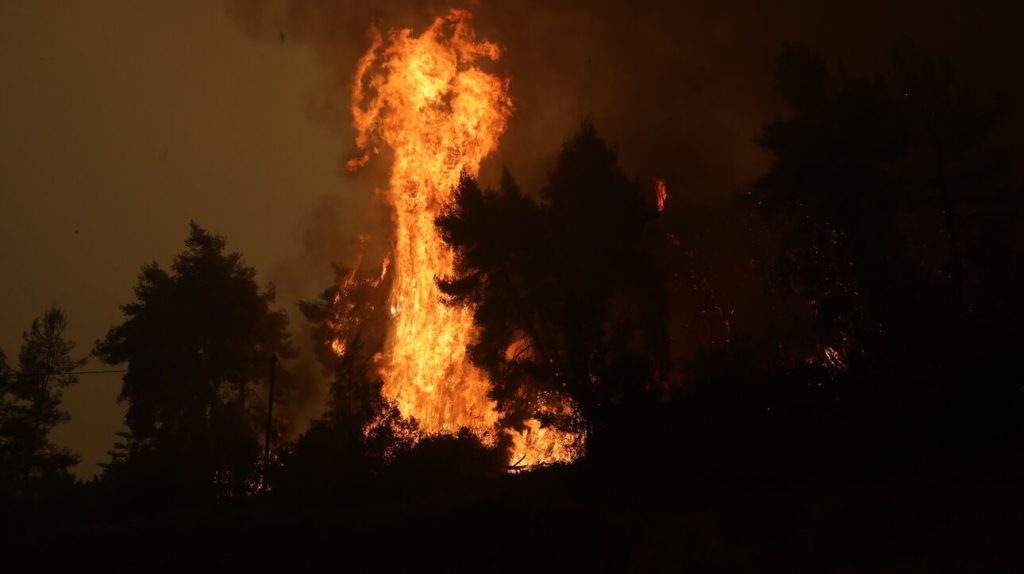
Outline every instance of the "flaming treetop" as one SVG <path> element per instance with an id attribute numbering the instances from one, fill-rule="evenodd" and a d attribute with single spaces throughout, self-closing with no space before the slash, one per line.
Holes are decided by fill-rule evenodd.
<path id="1" fill-rule="evenodd" d="M 475 335 L 471 309 L 445 305 L 435 279 L 452 274 L 455 255 L 436 232 L 435 219 L 449 202 L 462 174 L 476 176 L 482 160 L 496 149 L 512 109 L 506 80 L 479 67 L 500 57 L 498 45 L 475 39 L 469 11 L 452 10 L 417 37 L 408 29 L 390 33 L 386 40 L 373 28 L 371 49 L 359 60 L 353 88 L 353 113 L 358 145 L 365 154 L 349 162 L 349 169 L 355 170 L 386 147 L 393 152 L 393 165 L 385 200 L 394 208 L 395 233 L 393 247 L 394 278 L 390 300 L 391 326 L 381 363 L 384 395 L 396 402 L 403 415 L 415 418 L 424 434 L 450 433 L 467 426 L 487 442 L 493 440 L 498 416 L 489 394 L 490 384 L 483 372 L 469 362 L 466 349 Z M 554 430 L 535 426 L 513 437 L 517 458 L 526 464 L 571 459 L 567 440 Z"/>

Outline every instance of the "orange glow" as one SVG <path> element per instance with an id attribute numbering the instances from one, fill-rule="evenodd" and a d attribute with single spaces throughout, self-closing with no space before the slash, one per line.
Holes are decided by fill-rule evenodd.
<path id="1" fill-rule="evenodd" d="M 667 199 L 667 188 L 664 180 L 660 179 L 655 179 L 657 207 L 659 213 L 663 212 L 666 199 Z"/>
<path id="2" fill-rule="evenodd" d="M 488 394 L 491 385 L 485 374 L 469 362 L 466 348 L 476 337 L 471 308 L 446 306 L 434 278 L 451 275 L 456 257 L 440 237 L 433 222 L 450 199 L 462 173 L 476 177 L 482 160 L 495 151 L 512 110 L 507 81 L 479 67 L 500 57 L 498 45 L 475 39 L 469 11 L 452 10 L 417 37 L 408 29 L 390 33 L 386 40 L 373 28 L 371 49 L 359 60 L 352 90 L 354 124 L 361 156 L 347 163 L 350 170 L 357 169 L 386 148 L 394 152 L 389 186 L 383 196 L 393 209 L 395 231 L 390 262 L 394 273 L 390 301 L 391 324 L 380 365 L 384 395 L 396 403 L 404 416 L 414 418 L 424 434 L 454 433 L 465 426 L 490 445 L 497 439 L 498 412 Z M 526 431 L 514 434 L 514 461 L 523 466 L 575 459 L 578 438 L 529 420 Z"/>

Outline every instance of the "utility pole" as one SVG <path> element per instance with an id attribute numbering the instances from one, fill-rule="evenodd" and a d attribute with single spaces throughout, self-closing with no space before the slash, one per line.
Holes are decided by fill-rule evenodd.
<path id="1" fill-rule="evenodd" d="M 268 396 L 267 415 L 265 430 L 265 438 L 263 462 L 262 475 L 262 489 L 267 490 L 268 486 L 267 475 L 270 462 L 270 445 L 273 429 L 273 414 L 274 392 L 276 368 L 277 357 L 275 352 L 270 359 L 269 384 Z"/>

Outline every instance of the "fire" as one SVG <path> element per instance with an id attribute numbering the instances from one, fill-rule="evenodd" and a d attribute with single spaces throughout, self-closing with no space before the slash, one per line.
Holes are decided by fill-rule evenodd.
<path id="1" fill-rule="evenodd" d="M 488 444 L 496 439 L 498 416 L 494 403 L 488 396 L 490 381 L 468 360 L 467 347 L 476 335 L 471 309 L 445 305 L 434 278 L 452 274 L 456 257 L 439 236 L 433 221 L 449 201 L 462 173 L 476 176 L 482 159 L 495 151 L 513 108 L 508 92 L 508 81 L 479 67 L 500 57 L 498 45 L 475 39 L 469 11 L 453 10 L 445 17 L 437 18 L 425 32 L 417 36 L 407 29 L 390 33 L 386 40 L 372 28 L 372 46 L 359 61 L 351 95 L 357 146 L 365 153 L 347 164 L 351 171 L 360 167 L 385 147 L 393 151 L 393 164 L 385 200 L 393 207 L 395 230 L 392 257 L 393 280 L 390 301 L 391 323 L 380 367 L 384 394 L 396 403 L 404 416 L 416 419 L 425 434 L 454 433 L 466 426 Z M 537 420 L 530 420 L 526 431 L 513 435 L 515 463 L 526 465 L 573 459 L 578 437 L 540 426 Z"/>
<path id="2" fill-rule="evenodd" d="M 667 187 L 665 181 L 661 179 L 655 179 L 657 209 L 660 214 L 664 211 L 665 202 L 667 198 Z"/>

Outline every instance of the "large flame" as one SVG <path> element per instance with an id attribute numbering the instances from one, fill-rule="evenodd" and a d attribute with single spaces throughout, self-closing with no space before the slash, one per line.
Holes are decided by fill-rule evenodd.
<path id="1" fill-rule="evenodd" d="M 383 195 L 394 209 L 393 284 L 390 299 L 391 323 L 381 367 L 384 395 L 395 402 L 404 416 L 417 419 L 421 431 L 427 434 L 453 433 L 466 426 L 486 442 L 494 442 L 498 415 L 488 393 L 490 386 L 487 376 L 469 361 L 466 348 L 475 335 L 471 309 L 445 305 L 435 279 L 452 274 L 456 257 L 440 237 L 433 221 L 449 201 L 462 173 L 476 177 L 482 160 L 496 150 L 512 109 L 507 80 L 483 70 L 479 65 L 498 60 L 501 51 L 496 44 L 475 39 L 469 11 L 453 10 L 445 17 L 436 19 L 426 31 L 415 37 L 409 29 L 391 33 L 386 40 L 373 28 L 373 45 L 359 61 L 353 88 L 353 113 L 358 145 L 365 155 L 348 163 L 353 171 L 385 147 L 394 152 L 389 187 Z M 513 435 L 515 463 L 526 465 L 575 459 L 578 438 L 529 420 L 525 431 Z"/>

